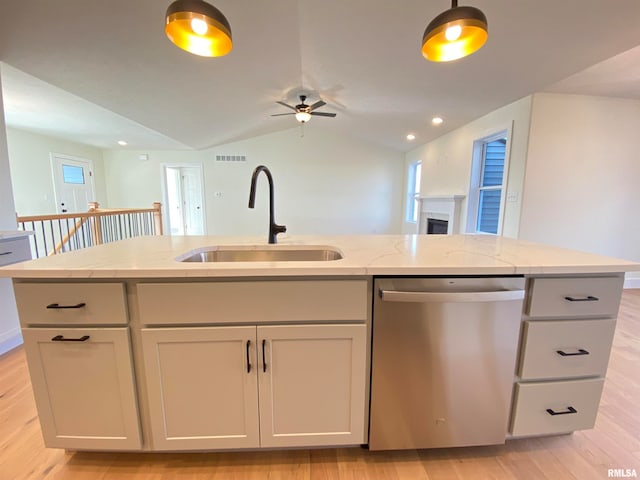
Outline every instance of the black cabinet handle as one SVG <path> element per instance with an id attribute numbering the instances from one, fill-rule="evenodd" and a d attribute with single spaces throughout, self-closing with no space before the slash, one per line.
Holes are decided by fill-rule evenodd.
<path id="1" fill-rule="evenodd" d="M 86 306 L 86 303 L 79 303 L 75 305 L 60 305 L 57 303 L 52 303 L 54 304 L 50 304 L 45 308 L 50 309 L 78 309 Z"/>
<path id="2" fill-rule="evenodd" d="M 249 373 L 251 372 L 250 353 L 250 349 L 251 341 L 249 340 L 247 340 L 246 345 L 246 355 L 247 369 L 247 373 Z"/>
<path id="3" fill-rule="evenodd" d="M 578 349 L 578 351 L 573 353 L 567 353 L 562 350 L 558 350 L 555 352 L 561 356 L 574 356 L 589 355 L 590 353 L 589 351 L 582 349 Z"/>
<path id="4" fill-rule="evenodd" d="M 13 253 L 12 251 L 8 251 L 4 252 L 0 252 L 0 256 L 9 255 Z"/>
<path id="5" fill-rule="evenodd" d="M 599 298 L 594 296 L 588 295 L 590 296 L 583 297 L 581 298 L 569 296 L 565 296 L 564 299 L 571 302 L 588 302 L 599 301 Z"/>
<path id="6" fill-rule="evenodd" d="M 571 406 L 568 406 L 566 411 L 556 412 L 554 410 L 550 409 L 546 409 L 547 413 L 553 416 L 558 415 L 573 414 L 577 413 L 577 410 Z"/>
<path id="7" fill-rule="evenodd" d="M 79 338 L 66 338 L 62 335 L 57 335 L 51 339 L 51 341 L 70 342 L 83 342 L 89 339 L 90 337 L 89 335 L 85 335 Z"/>
<path id="8" fill-rule="evenodd" d="M 266 342 L 266 341 L 264 338 L 262 341 L 262 358 L 263 368 L 263 372 L 266 372 L 267 368 L 266 357 L 265 351 L 266 347 L 265 348 Z"/>

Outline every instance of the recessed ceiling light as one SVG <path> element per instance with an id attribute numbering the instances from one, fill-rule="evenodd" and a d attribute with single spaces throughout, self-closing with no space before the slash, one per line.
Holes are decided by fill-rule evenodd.
<path id="1" fill-rule="evenodd" d="M 125 146 L 129 143 L 125 142 L 127 141 L 121 140 L 117 142 L 120 146 Z"/>
<path id="2" fill-rule="evenodd" d="M 416 136 L 413 134 L 408 134 L 406 137 L 406 139 L 410 141 L 415 140 Z"/>
<path id="3" fill-rule="evenodd" d="M 432 118 L 432 124 L 435 125 L 439 125 L 443 123 L 445 121 L 440 117 L 437 116 Z"/>

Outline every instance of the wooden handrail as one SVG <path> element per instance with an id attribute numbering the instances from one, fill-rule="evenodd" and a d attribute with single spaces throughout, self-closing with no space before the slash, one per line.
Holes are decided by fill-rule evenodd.
<path id="1" fill-rule="evenodd" d="M 117 214 L 155 213 L 159 211 L 151 207 L 150 209 L 102 209 L 93 211 L 72 213 L 53 214 L 28 216 L 17 216 L 17 223 L 28 222 L 33 222 L 53 220 L 77 218 L 85 218 L 107 216 Z"/>
<path id="2" fill-rule="evenodd" d="M 162 235 L 163 231 L 161 207 L 161 202 L 154 202 L 152 208 L 135 209 L 127 208 L 100 209 L 98 202 L 90 202 L 88 211 L 84 212 L 41 215 L 16 216 L 17 223 L 24 229 L 30 228 L 36 232 L 31 241 L 36 257 L 58 254 L 65 249 L 65 245 L 69 245 L 71 250 L 141 235 Z M 48 245 L 52 245 L 53 249 L 49 250 Z M 73 239 L 74 245 L 70 245 Z"/>

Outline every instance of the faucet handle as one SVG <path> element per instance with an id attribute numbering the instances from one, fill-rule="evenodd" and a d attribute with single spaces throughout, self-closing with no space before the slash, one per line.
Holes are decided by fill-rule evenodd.
<path id="1" fill-rule="evenodd" d="M 280 225 L 274 224 L 273 228 L 274 234 L 284 233 L 288 230 L 287 229 L 286 225 Z"/>

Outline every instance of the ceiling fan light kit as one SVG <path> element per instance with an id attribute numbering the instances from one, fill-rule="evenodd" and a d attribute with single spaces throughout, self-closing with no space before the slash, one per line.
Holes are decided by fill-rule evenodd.
<path id="1" fill-rule="evenodd" d="M 309 121 L 311 118 L 311 113 L 305 111 L 295 112 L 295 117 L 297 121 L 301 123 L 305 123 Z"/>
<path id="2" fill-rule="evenodd" d="M 486 17 L 482 11 L 474 7 L 466 6 L 459 7 L 457 0 L 452 0 L 452 7 L 434 18 L 427 27 L 424 33 L 422 43 L 422 54 L 428 60 L 436 62 L 447 62 L 468 56 L 480 49 L 485 43 L 488 37 L 488 23 Z"/>
<path id="3" fill-rule="evenodd" d="M 224 56 L 232 50 L 232 37 L 230 25 L 225 16 L 215 7 L 202 0 L 176 0 L 168 8 L 166 13 L 165 32 L 167 36 L 175 45 L 184 50 L 199 56 L 212 57 Z"/>
<path id="4" fill-rule="evenodd" d="M 320 100 L 310 105 L 305 104 L 307 96 L 302 93 L 299 97 L 301 103 L 295 106 L 293 106 L 281 101 L 275 102 L 294 111 L 292 113 L 276 114 L 270 115 L 273 116 L 294 115 L 297 121 L 303 124 L 309 121 L 312 116 L 336 117 L 337 113 L 321 112 L 315 112 L 316 109 L 326 105 L 326 102 Z"/>

